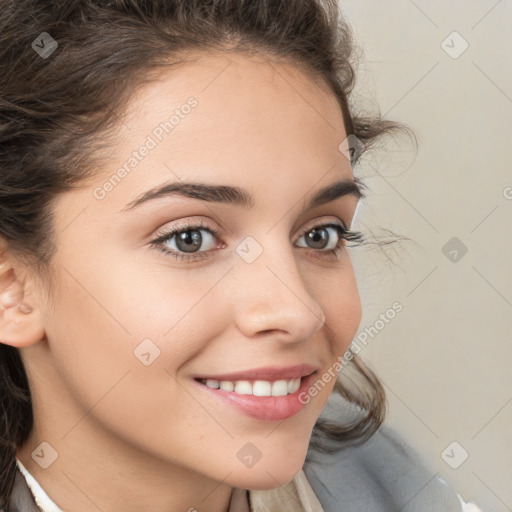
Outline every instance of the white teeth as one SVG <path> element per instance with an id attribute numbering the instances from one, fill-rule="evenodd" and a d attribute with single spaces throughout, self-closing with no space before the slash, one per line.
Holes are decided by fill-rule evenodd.
<path id="1" fill-rule="evenodd" d="M 269 382 L 269 381 L 257 380 L 253 382 L 243 380 L 234 382 L 230 381 L 219 381 L 215 379 L 207 379 L 202 381 L 206 386 L 215 389 L 219 389 L 232 392 L 239 394 L 252 394 L 256 396 L 282 396 L 297 391 L 300 386 L 301 378 Z"/>
<path id="2" fill-rule="evenodd" d="M 272 386 L 270 382 L 268 381 L 255 381 L 253 385 L 253 392 L 252 390 L 253 395 L 258 396 L 271 396 L 271 390 Z"/>
<path id="3" fill-rule="evenodd" d="M 251 383 L 248 381 L 236 381 L 235 384 L 234 391 L 239 394 L 252 394 L 253 391 Z"/>
<path id="4" fill-rule="evenodd" d="M 282 396 L 287 394 L 288 392 L 288 382 L 285 380 L 281 380 L 273 382 L 272 387 L 272 396 Z"/>
<path id="5" fill-rule="evenodd" d="M 294 379 L 288 382 L 288 393 L 293 393 L 299 389 L 300 385 L 300 378 L 298 379 Z"/>
<path id="6" fill-rule="evenodd" d="M 211 388 L 216 389 L 220 388 L 219 387 L 219 381 L 214 379 L 206 379 L 206 385 Z"/>
<path id="7" fill-rule="evenodd" d="M 221 381 L 220 384 L 220 389 L 227 391 L 232 391 L 234 390 L 234 386 L 233 382 L 227 381 Z"/>

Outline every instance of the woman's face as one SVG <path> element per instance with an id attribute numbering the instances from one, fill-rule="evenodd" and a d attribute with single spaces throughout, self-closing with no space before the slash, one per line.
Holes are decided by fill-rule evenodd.
<path id="1" fill-rule="evenodd" d="M 59 196 L 54 208 L 57 248 L 54 261 L 54 304 L 41 302 L 46 338 L 23 355 L 29 376 L 36 384 L 34 409 L 39 436 L 57 449 L 61 462 L 68 457 L 123 457 L 137 453 L 138 460 L 158 460 L 160 467 L 180 467 L 230 485 L 250 489 L 271 489 L 291 480 L 302 467 L 314 425 L 334 386 L 333 365 L 345 351 L 358 327 L 362 310 L 347 247 L 328 253 L 344 240 L 334 227 L 314 228 L 331 224 L 350 226 L 358 200 L 357 187 L 345 187 L 345 194 L 324 194 L 324 204 L 308 205 L 318 191 L 343 180 L 354 183 L 350 163 L 338 147 L 346 137 L 341 112 L 335 97 L 295 68 L 230 54 L 206 56 L 163 75 L 159 81 L 140 90 L 133 98 L 115 146 L 109 151 L 109 164 L 100 170 L 92 183 Z M 305 403 L 304 385 L 290 397 L 256 397 L 208 388 L 194 379 L 255 370 L 255 378 L 232 380 L 265 380 L 254 388 L 264 394 L 275 380 L 288 380 L 285 374 L 257 374 L 263 366 L 275 369 L 306 364 L 305 374 L 317 371 L 307 384 L 321 383 L 303 406 L 298 399 L 299 390 Z M 195 193 L 174 189 L 190 183 L 208 186 Z M 175 228 L 185 232 L 164 241 L 165 233 Z M 171 188 L 152 197 L 150 191 L 166 185 Z M 276 394 L 283 390 L 283 383 L 273 386 Z M 234 395 L 248 403 L 238 407 Z"/>

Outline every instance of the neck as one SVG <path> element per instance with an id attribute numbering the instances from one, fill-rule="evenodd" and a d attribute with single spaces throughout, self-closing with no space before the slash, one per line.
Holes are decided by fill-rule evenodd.
<path id="1" fill-rule="evenodd" d="M 104 512 L 152 510 L 152 512 L 187 511 L 215 512 L 228 511 L 233 488 L 184 467 L 180 467 L 142 452 L 135 447 L 123 445 L 116 438 L 91 432 L 93 425 L 89 422 L 86 429 L 83 423 L 80 428 L 62 440 L 57 436 L 34 428 L 29 438 L 17 451 L 18 458 L 47 494 L 59 507 L 67 512 L 96 512 L 100 509 Z M 57 458 L 45 470 L 34 458 L 43 461 L 50 456 L 49 449 L 36 450 L 32 458 L 32 453 L 43 439 L 48 439 L 49 444 L 58 452 Z"/>

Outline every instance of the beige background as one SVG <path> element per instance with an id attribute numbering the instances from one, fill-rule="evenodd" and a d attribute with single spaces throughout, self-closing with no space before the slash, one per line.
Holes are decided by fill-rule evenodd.
<path id="1" fill-rule="evenodd" d="M 504 1 L 342 0 L 341 9 L 346 16 L 363 51 L 356 90 L 358 100 L 367 108 L 377 108 L 387 118 L 404 122 L 415 131 L 420 146 L 416 154 L 407 139 L 389 141 L 387 154 L 366 156 L 354 170 L 370 189 L 358 213 L 355 228 L 367 233 L 383 227 L 413 239 L 391 245 L 386 251 L 371 247 L 351 249 L 361 293 L 364 311 L 359 333 L 374 324 L 396 300 L 405 308 L 373 336 L 360 355 L 380 375 L 388 395 L 389 411 L 387 423 L 396 428 L 424 457 L 427 463 L 468 501 L 475 501 L 485 512 L 512 511 L 512 259 L 512 56 L 512 2 Z M 442 250 L 451 238 L 458 237 L 454 245 Z M 468 248 L 462 255 L 462 244 Z"/>

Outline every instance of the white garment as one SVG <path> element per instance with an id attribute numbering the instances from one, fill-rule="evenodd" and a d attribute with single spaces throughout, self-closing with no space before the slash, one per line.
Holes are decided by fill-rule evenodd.
<path id="1" fill-rule="evenodd" d="M 475 504 L 471 502 L 464 502 L 464 501 L 460 494 L 456 493 L 463 507 L 463 512 L 482 512 L 482 510 Z"/>
<path id="2" fill-rule="evenodd" d="M 20 460 L 16 456 L 16 462 L 19 469 L 25 478 L 30 489 L 34 497 L 36 504 L 45 512 L 63 512 L 49 497 L 32 475 L 28 471 L 24 466 Z"/>

